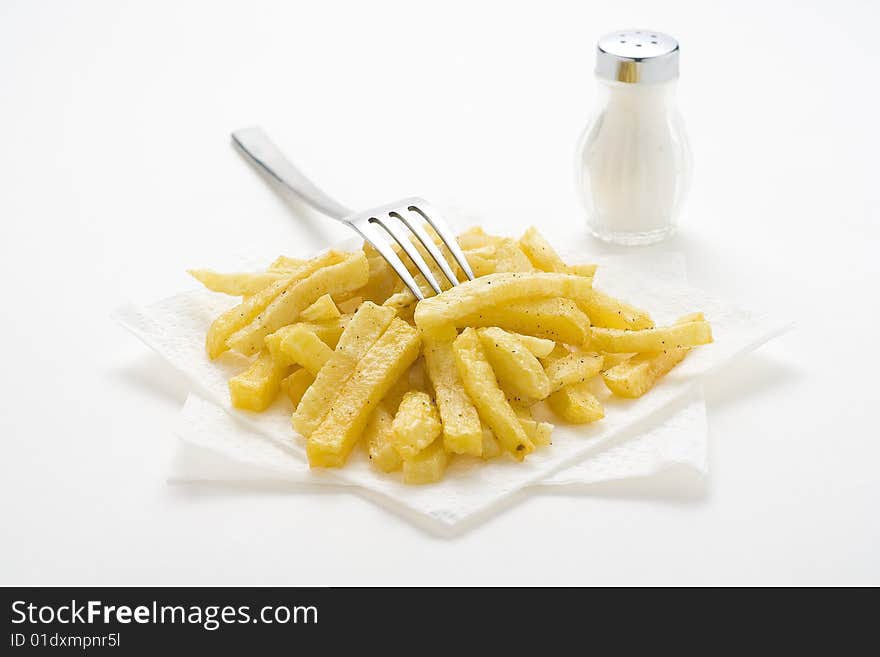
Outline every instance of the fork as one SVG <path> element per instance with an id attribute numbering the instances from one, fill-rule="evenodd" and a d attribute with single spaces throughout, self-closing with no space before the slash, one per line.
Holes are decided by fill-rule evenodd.
<path id="1" fill-rule="evenodd" d="M 412 235 L 418 239 L 453 287 L 460 283 L 452 267 L 425 228 L 426 224 L 433 228 L 469 280 L 474 280 L 474 274 L 452 231 L 436 209 L 423 199 L 412 197 L 359 212 L 353 212 L 322 191 L 295 167 L 258 126 L 234 131 L 231 137 L 238 146 L 254 163 L 316 210 L 351 227 L 378 251 L 419 301 L 426 296 L 386 236 L 394 240 L 409 258 L 431 288 L 439 295 L 442 289 L 434 274 L 412 241 Z"/>

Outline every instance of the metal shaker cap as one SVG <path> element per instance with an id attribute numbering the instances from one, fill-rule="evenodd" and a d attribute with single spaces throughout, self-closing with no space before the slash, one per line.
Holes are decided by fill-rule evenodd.
<path id="1" fill-rule="evenodd" d="M 663 82 L 675 79 L 679 74 L 679 44 L 672 36 L 657 31 L 641 29 L 630 29 L 612 32 L 602 37 L 597 44 L 596 75 L 602 79 L 619 82 L 637 84 L 646 84 Z"/>

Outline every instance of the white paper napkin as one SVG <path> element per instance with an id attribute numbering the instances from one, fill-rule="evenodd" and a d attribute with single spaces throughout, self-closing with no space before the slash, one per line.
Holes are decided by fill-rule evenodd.
<path id="1" fill-rule="evenodd" d="M 556 420 L 552 449 L 536 451 L 523 464 L 501 459 L 484 464 L 457 458 L 441 483 L 419 487 L 405 486 L 397 476 L 375 472 L 362 451 L 355 451 L 345 469 L 310 471 L 310 480 L 359 486 L 361 493 L 437 531 L 450 531 L 481 517 L 521 489 L 544 482 L 591 455 L 599 454 L 626 434 L 654 426 L 663 411 L 696 391 L 702 377 L 787 329 L 787 324 L 762 314 L 744 310 L 687 285 L 660 281 L 660 276 L 638 274 L 607 259 L 601 261 L 596 286 L 648 309 L 659 323 L 666 323 L 694 309 L 703 311 L 712 323 L 716 343 L 696 349 L 647 396 L 637 400 L 614 399 L 600 383 L 594 388 L 606 408 L 606 418 L 589 426 L 569 426 Z M 245 360 L 230 353 L 211 363 L 204 352 L 204 334 L 211 320 L 235 302 L 205 290 L 193 290 L 144 307 L 129 305 L 115 313 L 119 321 L 191 380 L 197 393 L 235 417 L 247 430 L 242 435 L 257 433 L 288 459 L 306 460 L 302 441 L 289 427 L 289 410 L 282 401 L 260 415 L 232 409 L 228 401 L 227 379 L 245 367 Z"/>

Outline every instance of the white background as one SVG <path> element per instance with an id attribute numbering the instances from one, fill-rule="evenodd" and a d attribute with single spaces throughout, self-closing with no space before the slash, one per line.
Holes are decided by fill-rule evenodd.
<path id="1" fill-rule="evenodd" d="M 0 583 L 525 584 L 671 583 L 880 583 L 880 432 L 877 428 L 880 212 L 877 4 L 869 2 L 788 3 L 604 2 L 286 2 L 282 3 L 38 2 L 1 0 L 0 16 L 0 279 L 3 283 L 0 338 L 5 358 L 0 386 Z M 708 386 L 712 473 L 705 493 L 599 486 L 589 495 L 530 496 L 458 539 L 436 539 L 355 495 L 337 492 L 171 487 L 164 482 L 175 441 L 169 431 L 187 390 L 178 376 L 108 318 L 110 311 L 128 298 L 155 299 L 192 285 L 183 271 L 257 243 L 269 259 L 290 249 L 319 248 L 346 234 L 340 228 L 280 199 L 229 146 L 230 130 L 260 123 L 317 182 L 355 208 L 414 194 L 459 205 L 521 229 L 533 222 L 590 250 L 602 250 L 585 236 L 572 187 L 572 149 L 596 95 L 591 73 L 595 40 L 607 30 L 634 25 L 669 31 L 682 42 L 681 100 L 695 152 L 695 182 L 680 236 L 658 248 L 686 252 L 692 282 L 717 294 L 797 320 L 797 329 L 726 370 Z"/>

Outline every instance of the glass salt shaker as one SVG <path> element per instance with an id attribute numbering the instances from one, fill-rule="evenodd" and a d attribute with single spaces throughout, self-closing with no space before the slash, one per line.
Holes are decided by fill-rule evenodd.
<path id="1" fill-rule="evenodd" d="M 692 161 L 688 140 L 676 102 L 676 85 L 679 74 L 679 46 L 674 37 L 652 30 L 621 30 L 604 36 L 598 41 L 595 73 L 599 83 L 601 97 L 598 109 L 582 135 L 577 151 L 576 168 L 577 184 L 586 214 L 588 228 L 595 237 L 608 242 L 631 245 L 653 243 L 664 239 L 675 232 L 677 219 L 690 184 Z"/>

